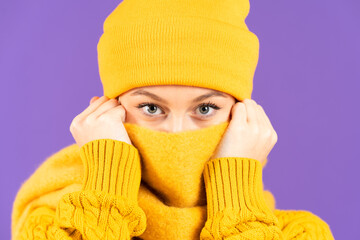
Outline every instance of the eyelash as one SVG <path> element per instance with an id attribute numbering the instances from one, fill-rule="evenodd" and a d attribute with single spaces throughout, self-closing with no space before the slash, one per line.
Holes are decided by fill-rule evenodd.
<path id="1" fill-rule="evenodd" d="M 211 107 L 216 110 L 214 111 L 221 109 L 221 107 L 220 107 L 214 103 L 209 101 L 210 102 L 204 103 L 202 103 L 197 106 L 194 110 L 198 109 L 200 107 L 207 106 Z M 147 102 L 139 104 L 136 107 L 140 109 L 146 106 L 155 106 L 164 112 L 162 108 L 156 104 L 150 102 Z M 151 114 L 149 114 L 143 113 L 147 116 L 153 117 L 157 115 Z M 205 116 L 200 118 L 207 118 L 213 115 L 213 114 L 209 115 L 202 115 Z"/>

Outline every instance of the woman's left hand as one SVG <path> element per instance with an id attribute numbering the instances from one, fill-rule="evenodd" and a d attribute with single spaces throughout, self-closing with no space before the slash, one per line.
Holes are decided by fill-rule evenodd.
<path id="1" fill-rule="evenodd" d="M 232 157 L 242 157 L 255 159 L 261 162 L 265 161 L 265 160 L 277 141 L 278 137 L 262 107 L 253 100 L 251 99 L 245 99 L 241 102 L 238 102 L 233 105 L 231 111 L 231 119 L 226 131 L 223 136 L 215 152 L 211 158 Z"/>

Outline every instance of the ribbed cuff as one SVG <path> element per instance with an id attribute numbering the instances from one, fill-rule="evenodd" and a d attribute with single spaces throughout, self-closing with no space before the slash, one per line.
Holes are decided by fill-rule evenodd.
<path id="1" fill-rule="evenodd" d="M 96 190 L 126 197 L 137 202 L 138 193 L 141 179 L 141 168 L 139 152 L 134 146 L 122 141 L 110 139 L 97 139 L 84 144 L 80 149 L 80 155 L 84 164 L 84 171 L 83 190 Z"/>
<path id="2" fill-rule="evenodd" d="M 210 159 L 205 165 L 203 174 L 206 188 L 208 218 L 214 217 L 216 213 L 227 208 L 238 210 L 245 214 L 249 211 L 253 212 L 266 211 L 268 210 L 263 194 L 262 171 L 262 166 L 260 161 L 251 158 L 229 157 Z"/>

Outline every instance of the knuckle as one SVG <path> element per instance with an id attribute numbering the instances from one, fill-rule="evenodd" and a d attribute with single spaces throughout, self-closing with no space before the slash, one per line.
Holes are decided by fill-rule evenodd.
<path id="1" fill-rule="evenodd" d="M 250 100 L 248 103 L 249 108 L 254 108 L 257 106 L 256 102 L 255 104 L 253 100 Z"/>
<path id="2" fill-rule="evenodd" d="M 244 99 L 244 103 L 249 104 L 257 103 L 255 101 L 255 100 L 249 98 L 245 98 L 247 99 Z"/>
<path id="3" fill-rule="evenodd" d="M 69 127 L 70 132 L 75 128 L 74 123 L 75 122 L 71 122 L 70 126 Z"/>
<path id="4" fill-rule="evenodd" d="M 98 120 L 102 122 L 106 122 L 110 120 L 108 119 L 112 119 L 108 117 L 108 113 L 103 113 L 105 114 L 101 114 L 98 118 Z"/>
<path id="5" fill-rule="evenodd" d="M 270 129 L 266 129 L 264 133 L 265 137 L 268 138 L 272 138 L 273 136 L 273 131 Z"/>
<path id="6" fill-rule="evenodd" d="M 278 136 L 276 132 L 274 130 L 273 137 L 275 142 L 279 141 L 278 140 Z"/>
<path id="7" fill-rule="evenodd" d="M 72 121 L 72 123 L 74 123 L 80 120 L 78 119 L 80 118 L 79 115 L 78 115 L 74 117 Z"/>
<path id="8" fill-rule="evenodd" d="M 89 115 L 86 119 L 85 117 L 84 124 L 85 125 L 90 125 L 94 122 L 96 118 L 92 115 Z"/>
<path id="9" fill-rule="evenodd" d="M 100 114 L 98 118 L 97 117 L 98 120 L 103 122 L 107 120 L 108 117 L 106 116 L 108 115 L 105 111 L 105 113 Z"/>
<path id="10" fill-rule="evenodd" d="M 75 117 L 74 117 L 71 123 L 71 125 L 76 124 L 79 120 L 78 116 L 77 116 Z"/>
<path id="11" fill-rule="evenodd" d="M 234 106 L 234 110 L 237 110 L 235 111 L 241 110 L 245 107 L 244 103 L 240 102 L 237 102 Z"/>
<path id="12" fill-rule="evenodd" d="M 78 122 L 76 121 L 72 121 L 69 127 L 70 131 L 71 132 L 75 131 L 78 127 Z"/>
<path id="13" fill-rule="evenodd" d="M 252 127 L 252 129 L 255 135 L 256 133 L 256 135 L 260 134 L 260 129 L 258 125 L 256 124 L 255 123 Z"/>

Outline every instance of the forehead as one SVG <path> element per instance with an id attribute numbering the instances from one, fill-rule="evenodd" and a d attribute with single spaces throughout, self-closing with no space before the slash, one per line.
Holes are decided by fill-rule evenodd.
<path id="1" fill-rule="evenodd" d="M 147 86 L 135 88 L 128 91 L 127 93 L 134 95 L 137 93 L 150 92 L 159 95 L 169 95 L 174 96 L 191 95 L 189 96 L 204 94 L 208 93 L 212 93 L 217 95 L 219 96 L 221 95 L 225 97 L 226 96 L 231 97 L 231 95 L 227 94 L 227 93 L 212 89 L 200 87 L 193 86 L 173 85 L 157 85 L 155 86 Z"/>
<path id="2" fill-rule="evenodd" d="M 156 85 L 152 86 L 146 86 L 135 88 L 129 91 L 129 92 L 133 92 L 139 90 L 144 90 L 154 92 L 159 92 L 176 91 L 187 92 L 185 91 L 194 92 L 201 92 L 201 93 L 209 91 L 217 91 L 213 89 L 212 89 L 194 86 L 178 85 Z"/>
<path id="3" fill-rule="evenodd" d="M 128 91 L 120 95 L 122 97 L 142 97 L 146 96 L 158 101 L 160 101 L 164 103 L 168 103 L 168 100 L 173 101 L 190 102 L 201 101 L 211 97 L 218 97 L 223 99 L 227 99 L 231 100 L 234 99 L 232 96 L 226 93 L 212 89 L 200 87 L 191 86 L 173 85 L 158 85 L 154 86 L 147 86 L 135 88 Z"/>

